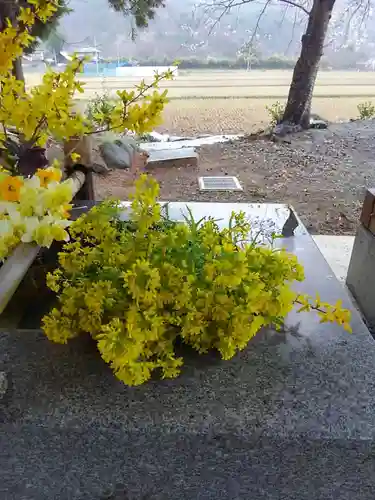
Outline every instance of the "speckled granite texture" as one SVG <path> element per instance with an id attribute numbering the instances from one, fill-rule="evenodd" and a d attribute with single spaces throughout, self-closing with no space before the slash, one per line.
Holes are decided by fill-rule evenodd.
<path id="1" fill-rule="evenodd" d="M 202 357 L 190 353 L 181 377 L 172 381 L 154 381 L 139 388 L 127 388 L 115 379 L 88 339 L 82 339 L 67 346 L 52 345 L 38 332 L 2 332 L 0 339 L 1 369 L 9 373 L 9 389 L 1 403 L 0 466 L 0 499 L 5 500 L 94 500 L 102 498 L 145 500 L 334 500 L 375 500 L 375 343 L 357 313 L 353 309 L 353 334 L 349 335 L 336 326 L 320 325 L 313 315 L 290 315 L 286 332 L 263 331 L 236 359 L 224 363 L 213 355 Z M 349 305 L 349 298 L 308 236 L 290 238 L 286 243 L 304 262 L 308 279 L 304 287 L 309 292 L 319 291 L 324 299 L 332 301 L 341 297 Z M 117 483 L 122 484 L 123 496 L 103 496 Z"/>

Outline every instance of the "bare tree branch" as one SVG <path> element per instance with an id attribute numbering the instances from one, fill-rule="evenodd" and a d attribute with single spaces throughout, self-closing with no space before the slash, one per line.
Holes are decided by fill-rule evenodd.
<path id="1" fill-rule="evenodd" d="M 351 9 L 352 11 L 347 22 L 347 27 L 345 35 L 347 37 L 349 32 L 350 26 L 354 18 L 360 15 L 360 19 L 358 29 L 360 29 L 365 21 L 369 16 L 371 8 L 371 0 L 365 0 L 367 1 L 359 0 L 354 1 L 354 7 L 352 10 L 352 4 L 345 10 L 348 15 Z"/>
<path id="2" fill-rule="evenodd" d="M 297 20 L 297 12 L 295 12 L 294 15 L 294 19 L 292 29 L 291 37 L 286 50 L 286 53 L 288 53 L 293 42 L 294 38 L 295 31 Z"/>
<path id="3" fill-rule="evenodd" d="M 289 7 L 287 4 L 286 7 L 283 9 L 282 16 L 279 22 L 277 23 L 279 26 L 280 27 L 282 26 L 285 20 L 285 18 L 288 12 Z"/>
<path id="4" fill-rule="evenodd" d="M 269 5 L 271 1 L 272 0 L 267 0 L 257 19 L 257 21 L 251 38 L 249 42 L 251 47 L 252 44 L 259 28 L 260 23 L 265 13 L 267 8 Z"/>
<path id="5" fill-rule="evenodd" d="M 209 3 L 205 3 L 204 6 L 207 7 L 212 8 L 216 10 L 221 10 L 220 19 L 233 8 L 236 7 L 251 3 L 259 3 L 254 0 L 221 0 L 217 1 L 213 0 Z M 297 1 L 289 0 L 276 0 L 280 3 L 286 4 L 302 10 L 306 15 L 310 14 L 309 10 L 301 3 Z"/>
<path id="6" fill-rule="evenodd" d="M 212 33 L 214 29 L 220 22 L 225 15 L 229 12 L 232 7 L 234 7 L 235 0 L 229 0 L 226 2 L 218 2 L 221 3 L 226 3 L 226 5 L 224 5 L 221 13 L 214 23 L 211 27 L 208 34 L 209 37 Z"/>
<path id="7" fill-rule="evenodd" d="M 205 8 L 206 12 L 211 10 L 220 11 L 220 13 L 210 28 L 207 36 L 211 36 L 214 30 L 221 21 L 225 15 L 229 13 L 232 9 L 236 7 L 240 7 L 247 4 L 254 3 L 260 3 L 255 0 L 211 0 L 210 2 L 201 4 Z M 304 14 L 309 15 L 309 11 L 302 3 L 298 3 L 298 1 L 288 0 L 277 0 L 278 2 L 283 4 L 287 6 L 291 6 L 300 9 Z M 256 27 L 254 31 L 254 37 L 259 27 L 259 23 L 261 18 L 262 18 L 271 2 L 271 0 L 267 0 L 264 5 L 258 18 Z"/>
<path id="8" fill-rule="evenodd" d="M 249 70 L 250 64 L 250 51 L 254 41 L 254 39 L 257 33 L 262 18 L 266 11 L 269 4 L 270 4 L 271 0 L 267 0 L 264 6 L 257 19 L 257 22 L 251 38 L 249 42 L 249 48 L 247 66 L 247 70 Z"/>
<path id="9" fill-rule="evenodd" d="M 311 14 L 310 13 L 309 10 L 305 8 L 302 4 L 299 4 L 290 0 L 278 0 L 279 2 L 287 4 L 297 8 L 301 10 L 307 15 Z"/>

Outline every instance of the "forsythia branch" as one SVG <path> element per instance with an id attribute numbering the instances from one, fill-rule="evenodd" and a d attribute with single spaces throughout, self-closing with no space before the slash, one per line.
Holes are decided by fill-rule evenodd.
<path id="1" fill-rule="evenodd" d="M 294 303 L 301 306 L 297 312 L 303 312 L 316 311 L 319 317 L 321 323 L 327 322 L 336 323 L 342 326 L 347 331 L 351 333 L 352 331 L 350 324 L 351 314 L 349 310 L 342 307 L 342 302 L 339 300 L 333 305 L 322 301 L 317 293 L 315 300 L 307 295 L 298 295 Z"/>
<path id="2" fill-rule="evenodd" d="M 24 49 L 34 40 L 30 35 L 30 29 L 38 18 L 45 22 L 55 13 L 58 3 L 54 0 L 31 0 L 32 8 L 20 9 L 20 14 L 13 22 L 6 20 L 6 29 L 0 32 L 0 82 L 2 90 L 0 98 L 0 121 L 3 125 L 3 130 L 0 130 L 0 146 L 7 150 L 6 141 L 10 130 L 17 136 L 24 149 L 43 146 L 51 136 L 59 141 L 107 130 L 132 131 L 140 133 L 150 131 L 161 122 L 161 113 L 167 101 L 167 91 L 160 93 L 155 90 L 152 94 L 150 89 L 157 89 L 161 80 L 174 78 L 172 71 L 156 74 L 152 82 L 146 86 L 144 80 L 136 87 L 136 91 L 117 91 L 119 100 L 107 109 L 98 110 L 92 120 L 75 109 L 74 97 L 76 92 L 84 93 L 83 86 L 76 78 L 83 66 L 84 60 L 74 57 L 63 72 L 59 73 L 50 70 L 45 73 L 41 84 L 27 92 L 23 84 L 12 75 L 12 65 L 14 60 L 21 56 Z"/>

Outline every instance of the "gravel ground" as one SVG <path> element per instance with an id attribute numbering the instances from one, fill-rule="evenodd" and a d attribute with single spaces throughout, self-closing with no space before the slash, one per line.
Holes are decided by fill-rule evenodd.
<path id="1" fill-rule="evenodd" d="M 198 151 L 200 156 L 198 170 L 191 167 L 182 168 L 154 169 L 153 174 L 161 185 L 161 199 L 181 201 L 254 202 L 280 202 L 292 204 L 311 233 L 320 234 L 354 234 L 362 203 L 365 187 L 375 186 L 375 121 L 357 121 L 352 123 L 333 124 L 326 130 L 311 130 L 292 137 L 292 144 L 276 143 L 266 140 L 251 140 L 245 138 L 235 142 L 203 147 Z M 132 179 L 129 173 L 117 171 L 104 178 L 97 178 L 96 191 L 98 200 L 110 195 L 125 200 L 132 188 Z M 220 192 L 203 193 L 199 191 L 197 180 L 199 175 L 234 175 L 238 177 L 243 187 L 243 192 L 226 193 Z"/>

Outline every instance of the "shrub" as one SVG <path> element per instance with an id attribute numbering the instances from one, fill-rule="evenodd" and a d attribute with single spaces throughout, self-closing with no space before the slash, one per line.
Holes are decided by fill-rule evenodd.
<path id="1" fill-rule="evenodd" d="M 296 63 L 296 60 L 292 58 L 288 58 L 284 56 L 276 54 L 275 54 L 265 59 L 260 61 L 260 67 L 266 69 L 293 69 Z"/>
<path id="2" fill-rule="evenodd" d="M 270 117 L 270 126 L 274 126 L 281 122 L 285 109 L 285 105 L 277 101 L 270 106 L 266 106 L 266 109 Z"/>
<path id="3" fill-rule="evenodd" d="M 303 270 L 295 256 L 284 251 L 257 245 L 255 241 L 245 244 L 250 228 L 243 213 L 233 213 L 227 229 L 220 229 L 212 218 L 195 221 L 190 214 L 185 223 L 172 222 L 156 201 L 159 185 L 151 178 L 143 176 L 138 180 L 129 221 L 121 221 L 118 202 L 106 201 L 72 224 L 70 231 L 75 241 L 68 243 L 59 255 L 60 268 L 47 277 L 48 286 L 58 294 L 59 305 L 43 318 L 43 329 L 50 340 L 63 343 L 83 332 L 90 333 L 95 340 L 104 360 L 109 363 L 119 379 L 129 385 L 141 384 L 150 378 L 154 370 L 161 370 L 163 377 L 177 377 L 183 360 L 175 354 L 175 342 L 178 337 L 201 353 L 216 348 L 224 359 L 228 359 L 244 348 L 262 326 L 271 324 L 280 325 L 296 301 L 301 304 L 301 310 L 308 310 L 312 307 L 306 297 L 298 296 L 291 288 L 291 282 L 304 279 Z M 346 326 L 350 313 L 337 306 L 322 305 L 318 302 L 314 306 L 324 321 L 335 321 Z"/>
<path id="4" fill-rule="evenodd" d="M 364 120 L 365 119 L 369 119 L 374 117 L 375 115 L 375 107 L 373 103 L 370 101 L 366 101 L 368 102 L 360 103 L 357 107 L 359 114 L 359 118 Z"/>
<path id="5" fill-rule="evenodd" d="M 116 103 L 114 99 L 110 97 L 109 93 L 106 89 L 103 94 L 96 94 L 94 98 L 89 101 L 87 107 L 86 114 L 91 123 L 98 127 L 104 127 L 109 129 L 111 125 L 110 119 L 116 107 Z"/>
<path id="6" fill-rule="evenodd" d="M 246 60 L 243 56 L 231 59 L 207 57 L 180 57 L 178 65 L 180 70 L 199 69 L 246 69 L 248 65 Z M 295 65 L 295 59 L 289 59 L 282 56 L 274 55 L 263 59 L 263 58 L 253 61 L 251 65 L 253 69 L 271 69 L 293 69 Z M 170 66 L 176 64 L 172 58 L 165 57 L 160 59 L 152 58 L 137 61 L 140 66 Z"/>

